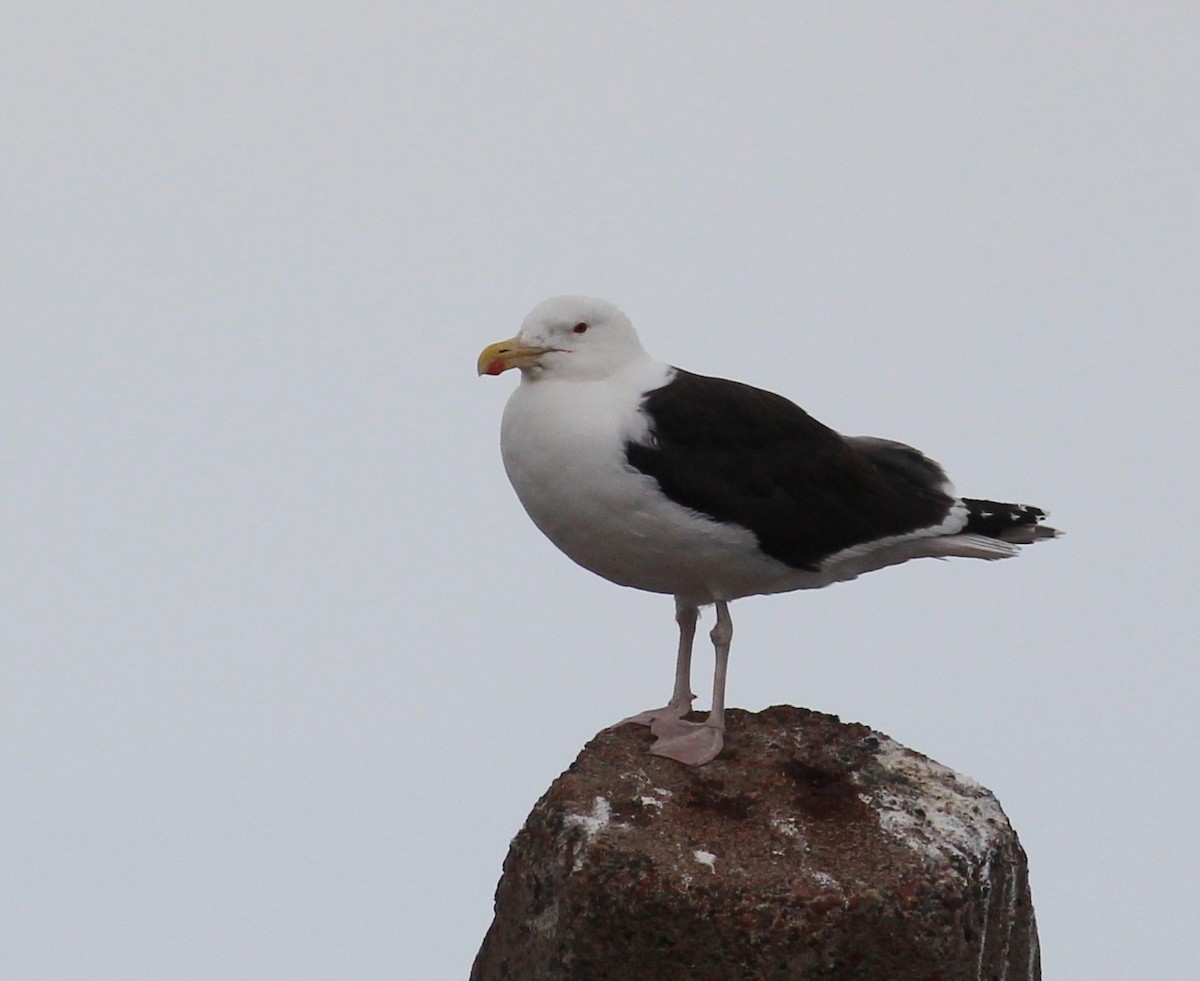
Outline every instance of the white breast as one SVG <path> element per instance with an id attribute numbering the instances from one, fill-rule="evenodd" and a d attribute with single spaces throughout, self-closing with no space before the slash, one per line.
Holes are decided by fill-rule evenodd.
<path id="1" fill-rule="evenodd" d="M 655 480 L 627 465 L 624 449 L 629 440 L 645 440 L 650 422 L 639 409 L 643 392 L 667 383 L 673 369 L 646 358 L 601 381 L 523 379 L 505 407 L 500 443 L 505 468 L 518 496 L 533 521 L 552 542 L 578 564 L 613 582 L 649 591 L 681 595 L 697 603 L 795 587 L 795 571 L 762 555 L 750 531 L 714 521 L 676 504 L 663 495 Z"/>

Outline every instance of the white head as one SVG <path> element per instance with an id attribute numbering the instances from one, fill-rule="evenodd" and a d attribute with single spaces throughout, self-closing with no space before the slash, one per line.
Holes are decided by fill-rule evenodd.
<path id="1" fill-rule="evenodd" d="M 519 367 L 526 379 L 544 377 L 590 379 L 604 378 L 630 363 L 645 357 L 645 353 L 628 317 L 614 305 L 603 300 L 580 296 L 555 296 L 540 303 L 528 314 L 516 336 L 489 346 L 480 355 L 477 366 L 480 374 L 498 374 L 512 367 Z"/>

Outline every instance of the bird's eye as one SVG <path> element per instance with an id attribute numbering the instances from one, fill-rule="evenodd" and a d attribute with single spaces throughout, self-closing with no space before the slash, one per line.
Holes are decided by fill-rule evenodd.
<path id="1" fill-rule="evenodd" d="M 585 333 L 588 329 L 589 325 L 584 322 L 580 322 L 575 325 L 572 329 L 574 333 L 579 334 Z"/>

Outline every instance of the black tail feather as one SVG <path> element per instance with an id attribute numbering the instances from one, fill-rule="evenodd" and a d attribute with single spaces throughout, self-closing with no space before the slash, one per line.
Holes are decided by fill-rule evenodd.
<path id="1" fill-rule="evenodd" d="M 1056 529 L 1040 524 L 1047 517 L 1042 509 L 1026 505 L 1003 503 L 976 499 L 962 498 L 968 509 L 968 520 L 963 532 L 979 534 L 1005 541 L 1021 544 L 1031 543 L 1038 540 L 1056 537 L 1060 534 Z"/>

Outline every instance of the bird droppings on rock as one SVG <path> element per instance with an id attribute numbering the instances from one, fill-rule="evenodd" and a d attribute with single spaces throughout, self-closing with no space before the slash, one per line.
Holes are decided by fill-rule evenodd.
<path id="1" fill-rule="evenodd" d="M 610 825 L 611 817 L 611 808 L 608 800 L 601 796 L 595 796 L 591 813 L 587 815 L 573 813 L 565 815 L 562 821 L 564 839 L 569 845 L 568 849 L 573 870 L 578 871 L 581 867 L 593 838 Z"/>
<path id="2" fill-rule="evenodd" d="M 756 714 L 731 710 L 726 754 L 701 770 L 645 754 L 651 737 L 632 724 L 599 733 L 539 801 L 512 845 L 497 893 L 496 915 L 471 973 L 475 981 L 659 980 L 674 976 L 696 981 L 780 981 L 801 978 L 887 978 L 892 981 L 1041 977 L 1024 853 L 998 802 L 978 784 L 862 726 L 782 705 Z"/>
<path id="3" fill-rule="evenodd" d="M 880 793 L 876 798 L 881 826 L 910 848 L 926 853 L 933 860 L 941 857 L 960 860 L 978 866 L 991 862 L 991 843 L 998 828 L 1007 826 L 1007 819 L 995 797 L 977 782 L 906 748 L 886 738 L 881 744 L 878 758 L 895 773 L 905 777 L 895 791 Z"/>

